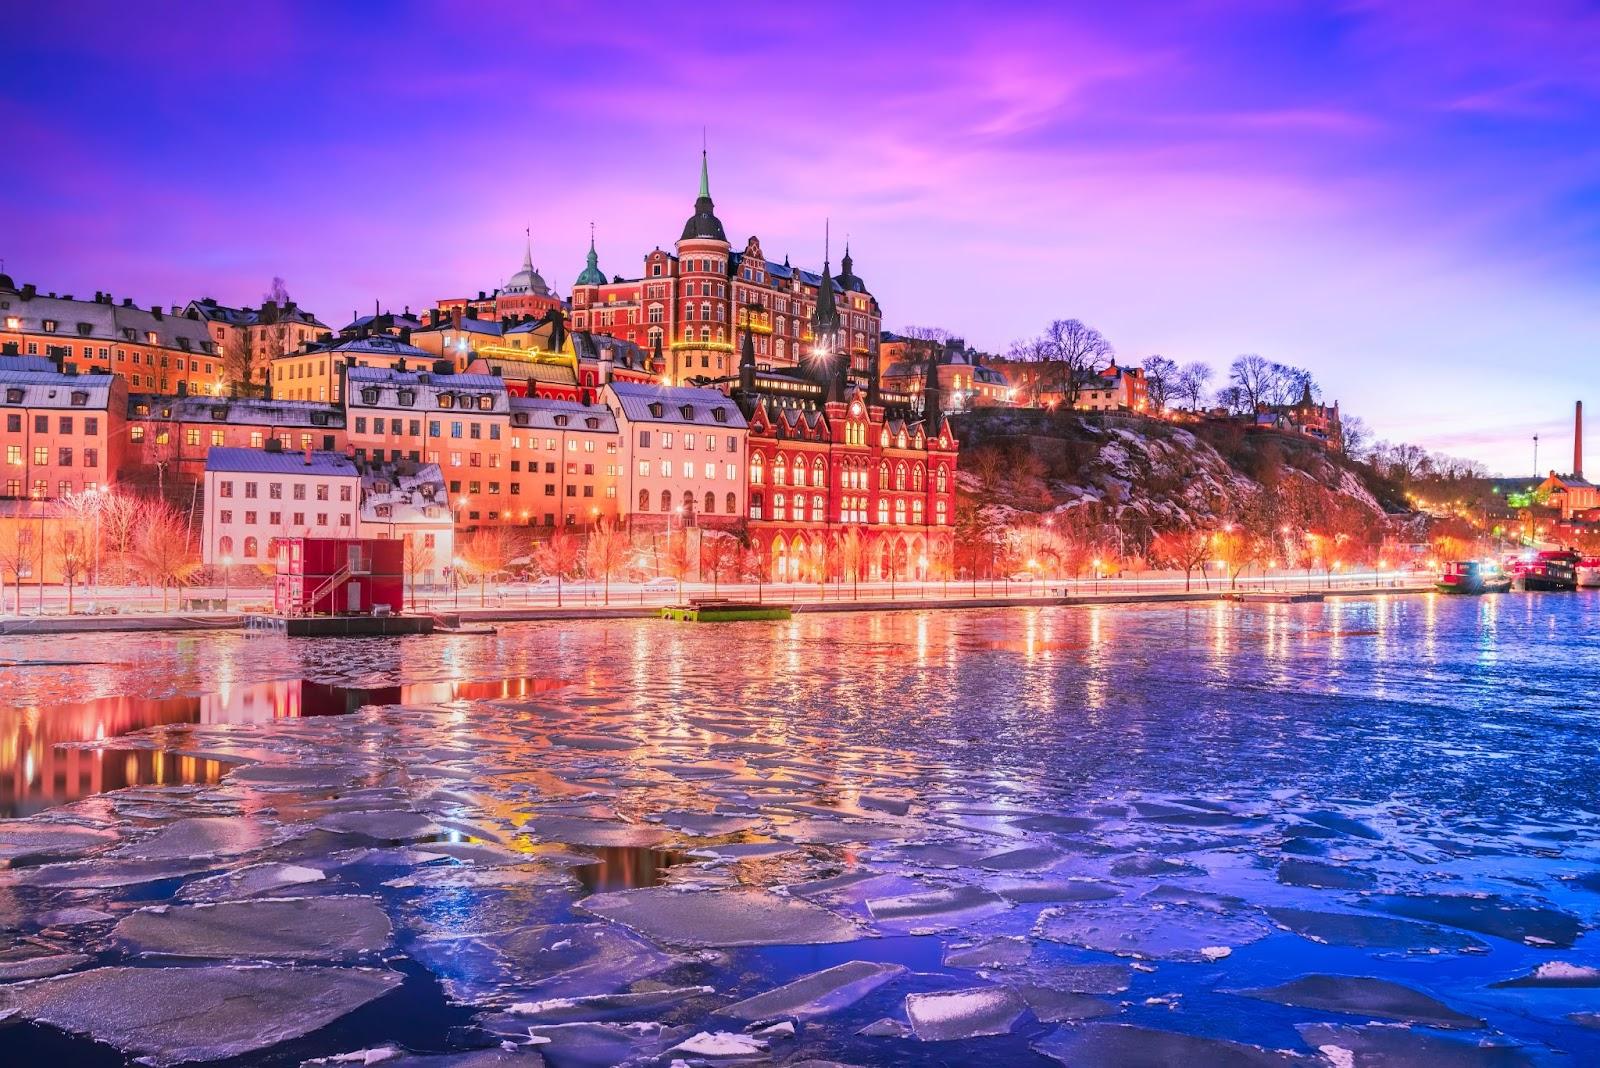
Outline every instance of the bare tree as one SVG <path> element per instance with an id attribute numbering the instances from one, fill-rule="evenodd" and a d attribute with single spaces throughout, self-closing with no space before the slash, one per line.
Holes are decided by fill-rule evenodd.
<path id="1" fill-rule="evenodd" d="M 50 536 L 50 547 L 58 566 L 67 599 L 66 609 L 68 616 L 74 613 L 74 592 L 77 581 L 87 573 L 93 550 L 85 520 L 68 504 L 64 506 L 58 501 L 56 520 Z"/>
<path id="2" fill-rule="evenodd" d="M 1190 590 L 1192 583 L 1192 575 L 1197 568 L 1205 579 L 1204 567 L 1211 554 L 1211 536 L 1202 529 L 1163 532 L 1152 539 L 1149 551 L 1150 561 L 1160 567 L 1183 570 L 1185 574 L 1185 591 Z"/>
<path id="3" fill-rule="evenodd" d="M 255 359 L 255 349 L 249 327 L 241 326 L 228 336 L 223 348 L 222 357 L 223 372 L 231 395 L 249 394 L 254 388 L 257 375 Z"/>
<path id="4" fill-rule="evenodd" d="M 744 550 L 738 539 L 731 534 L 717 531 L 701 531 L 700 562 L 702 573 L 708 573 L 712 580 L 714 595 L 717 591 L 718 584 L 724 575 L 735 573 L 741 560 Z"/>
<path id="5" fill-rule="evenodd" d="M 1037 337 L 1014 341 L 1008 348 L 1008 357 L 1013 361 L 1035 365 L 1026 385 L 1031 403 L 1035 406 L 1041 405 L 1043 395 L 1050 390 L 1052 377 L 1049 372 L 1050 349 L 1043 338 Z"/>
<path id="6" fill-rule="evenodd" d="M 16 517 L 0 522 L 0 582 L 8 574 L 15 585 L 14 612 L 21 615 L 21 580 L 24 574 L 30 574 L 38 559 L 38 548 L 33 528 Z"/>
<path id="7" fill-rule="evenodd" d="M 1044 336 L 1050 351 L 1050 360 L 1060 366 L 1065 400 L 1069 407 L 1075 406 L 1083 381 L 1098 369 L 1099 365 L 1113 355 L 1114 351 L 1108 340 L 1097 330 L 1077 319 L 1053 320 L 1046 329 Z"/>
<path id="8" fill-rule="evenodd" d="M 1256 407 L 1245 388 L 1235 384 L 1230 384 L 1218 390 L 1215 400 L 1218 406 L 1236 414 L 1252 414 L 1256 411 Z"/>
<path id="9" fill-rule="evenodd" d="M 1147 391 L 1151 408 L 1158 413 L 1164 411 L 1171 401 L 1177 398 L 1179 371 L 1176 362 L 1162 355 L 1152 355 L 1144 360 L 1143 365 Z"/>
<path id="10" fill-rule="evenodd" d="M 1229 367 L 1229 385 L 1238 390 L 1237 396 L 1242 398 L 1242 403 L 1251 412 L 1272 401 L 1273 394 L 1281 387 L 1281 366 L 1257 354 L 1245 354 L 1237 357 Z"/>
<path id="11" fill-rule="evenodd" d="M 403 567 L 410 590 L 410 603 L 412 608 L 416 609 L 416 590 L 419 578 L 433 566 L 436 553 L 436 549 L 425 542 L 426 535 L 419 532 L 411 532 L 404 535 L 403 544 Z"/>
<path id="12" fill-rule="evenodd" d="M 1353 459 L 1366 460 L 1373 447 L 1372 432 L 1364 420 L 1358 416 L 1347 416 L 1340 419 L 1340 436 L 1344 453 Z"/>
<path id="13" fill-rule="evenodd" d="M 542 574 L 555 577 L 557 581 L 557 606 L 561 606 L 564 580 L 579 564 L 581 547 L 576 536 L 563 529 L 556 529 L 547 537 L 535 544 L 533 554 L 535 565 Z"/>
<path id="14" fill-rule="evenodd" d="M 189 542 L 189 530 L 185 517 L 163 499 L 144 501 L 133 551 L 133 562 L 148 583 L 161 586 L 164 612 L 168 609 L 169 589 L 179 585 L 191 574 L 197 565 L 195 554 Z"/>
<path id="15" fill-rule="evenodd" d="M 1184 365 L 1177 375 L 1175 393 L 1177 398 L 1187 401 L 1191 409 L 1197 411 L 1203 406 L 1210 382 L 1214 375 L 1213 367 L 1203 362 L 1195 361 Z"/>
<path id="16" fill-rule="evenodd" d="M 474 530 L 459 549 L 458 554 L 477 576 L 480 587 L 480 605 L 486 604 L 486 588 L 488 580 L 504 572 L 518 554 L 521 547 L 515 533 L 503 526 L 483 526 Z"/>
<path id="17" fill-rule="evenodd" d="M 99 508 L 100 572 L 111 572 L 114 581 L 126 580 L 143 510 L 143 502 L 137 497 L 111 489 L 102 493 Z"/>
<path id="18" fill-rule="evenodd" d="M 935 326 L 925 326 L 907 325 L 899 331 L 900 335 L 905 338 L 919 341 L 943 343 L 951 339 L 954 335 L 947 329 Z"/>
<path id="19" fill-rule="evenodd" d="M 612 520 L 602 518 L 596 524 L 585 545 L 585 564 L 590 578 L 600 578 L 604 586 L 604 603 L 609 604 L 609 584 L 611 577 L 619 572 L 624 565 L 629 551 L 628 539 Z"/>

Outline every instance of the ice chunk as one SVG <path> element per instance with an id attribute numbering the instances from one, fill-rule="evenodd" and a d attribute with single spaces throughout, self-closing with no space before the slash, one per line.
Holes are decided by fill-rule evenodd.
<path id="1" fill-rule="evenodd" d="M 1012 825 L 1027 830 L 1053 834 L 1077 834 L 1092 828 L 1100 821 L 1094 818 L 1045 814 L 1027 816 L 1009 821 Z"/>
<path id="2" fill-rule="evenodd" d="M 1165 857 L 1142 853 L 1120 858 L 1112 863 L 1110 870 L 1112 875 L 1120 877 L 1181 877 L 1205 874 L 1203 869 L 1189 863 Z"/>
<path id="3" fill-rule="evenodd" d="M 1026 963 L 1031 953 L 1031 945 L 1026 938 L 1002 936 L 987 939 L 970 945 L 947 947 L 942 962 L 948 967 L 973 968 L 992 968 L 1013 967 Z"/>
<path id="4" fill-rule="evenodd" d="M 923 1041 L 944 1041 L 1008 1033 L 1027 1007 L 1020 995 L 1006 987 L 990 986 L 941 992 L 907 994 L 905 1001 L 905 1010 L 915 1037 Z"/>
<path id="5" fill-rule="evenodd" d="M 879 1037 L 902 1038 L 909 1037 L 911 1033 L 909 1026 L 902 1021 L 886 1017 L 873 1022 L 859 1029 L 857 1034 L 868 1037 Z"/>
<path id="6" fill-rule="evenodd" d="M 762 1055 L 767 1049 L 767 1042 L 750 1035 L 719 1031 L 715 1032 L 700 1032 L 671 1048 L 667 1052 L 712 1059 L 747 1058 Z"/>
<path id="7" fill-rule="evenodd" d="M 225 861 L 205 856 L 190 859 L 118 860 L 106 857 L 26 868 L 16 873 L 15 880 L 20 885 L 49 888 L 95 889 L 124 887 L 162 881 L 213 870 L 224 865 Z"/>
<path id="8" fill-rule="evenodd" d="M 1075 909 L 1048 908 L 1041 914 L 1033 932 L 1037 937 L 1128 957 L 1182 961 L 1211 961 L 1219 958 L 1216 950 L 1255 942 L 1269 933 L 1267 925 L 1247 915 L 1223 915 L 1190 906 L 1176 905 L 1140 909 L 1120 904 L 1089 904 Z"/>
<path id="9" fill-rule="evenodd" d="M 166 825 L 150 836 L 124 845 L 109 855 L 113 857 L 148 860 L 185 860 L 194 858 L 236 855 L 253 851 L 266 844 L 267 830 L 259 820 L 221 817 L 195 817 L 176 820 Z"/>
<path id="10" fill-rule="evenodd" d="M 852 941 L 863 935 L 851 922 L 816 905 L 758 890 L 678 891 L 661 886 L 589 896 L 576 907 L 623 925 L 661 944 L 688 947 L 722 947 L 763 945 L 818 944 Z"/>
<path id="11" fill-rule="evenodd" d="M 1242 995 L 1279 1004 L 1395 1020 L 1447 1029 L 1472 1029 L 1484 1026 L 1483 1020 L 1460 1013 L 1428 995 L 1397 983 L 1366 977 L 1312 974 L 1273 987 L 1237 991 Z"/>
<path id="12" fill-rule="evenodd" d="M 421 938 L 409 944 L 410 954 L 435 972 L 451 995 L 461 1001 L 499 1000 L 506 988 L 512 988 L 530 1001 L 580 997 L 613 993 L 645 977 L 661 972 L 675 963 L 670 957 L 625 930 L 607 925 L 566 923 L 537 926 L 466 936 Z"/>
<path id="13" fill-rule="evenodd" d="M 344 968 L 207 966 L 187 968 L 106 967 L 0 988 L 0 1014 L 13 1009 L 20 1018 L 91 1038 L 159 1067 L 201 1060 L 220 1060 L 258 1051 L 309 1033 L 386 994 L 401 984 L 402 975 L 389 970 Z"/>
<path id="14" fill-rule="evenodd" d="M 805 1020 L 837 1012 L 855 1003 L 906 971 L 902 965 L 862 961 L 850 961 L 794 980 L 784 985 L 718 1010 L 719 1014 L 750 1021 L 789 1018 Z"/>
<path id="15" fill-rule="evenodd" d="M 383 950 L 389 943 L 392 928 L 385 912 L 368 897 L 330 896 L 309 898 L 261 899 L 140 910 L 123 918 L 112 931 L 112 939 L 134 953 L 197 958 L 228 959 L 236 958 L 313 961 L 341 961 Z"/>
<path id="16" fill-rule="evenodd" d="M 1433 922 L 1534 945 L 1570 947 L 1584 928 L 1576 916 L 1551 908 L 1521 904 L 1493 895 L 1379 895 L 1368 899 L 1365 904 L 1383 911 L 1419 920 Z"/>
<path id="17" fill-rule="evenodd" d="M 176 896 L 181 901 L 213 901 L 262 895 L 325 880 L 325 874 L 320 870 L 300 865 L 283 863 L 267 863 L 246 866 L 224 874 L 187 883 Z"/>
<path id="18" fill-rule="evenodd" d="M 356 835 L 379 841 L 404 842 L 441 834 L 441 829 L 423 814 L 404 809 L 334 812 L 315 820 L 313 824 L 317 828 L 336 833 Z"/>
<path id="19" fill-rule="evenodd" d="M 0 862 L 35 862 L 43 859 L 70 856 L 115 843 L 120 837 L 115 831 L 45 821 L 16 820 L 0 822 Z"/>
<path id="20" fill-rule="evenodd" d="M 536 1025 L 528 1030 L 542 1055 L 557 1068 L 614 1068 L 619 1065 L 649 1063 L 669 1046 L 683 1038 L 686 1031 L 679 1029 L 665 1029 L 655 1024 L 574 1023 L 555 1025 Z"/>
<path id="21" fill-rule="evenodd" d="M 1326 944 L 1402 950 L 1409 952 L 1450 952 L 1481 951 L 1487 948 L 1481 941 L 1470 936 L 1431 925 L 1377 916 L 1349 913 L 1332 913 L 1280 907 L 1266 910 L 1272 920 L 1284 928 L 1309 940 Z"/>
<path id="22" fill-rule="evenodd" d="M 732 834 L 752 828 L 759 822 L 759 817 L 751 815 L 732 815 L 706 812 L 671 810 L 656 814 L 656 818 L 664 826 L 698 836 L 716 836 Z"/>
<path id="23" fill-rule="evenodd" d="M 368 1068 L 379 1065 L 385 1068 L 543 1068 L 545 1063 L 536 1046 L 529 1045 L 508 1049 L 502 1046 L 462 1052 L 435 1054 L 412 1054 L 391 1045 L 309 1060 L 301 1062 L 301 1068 Z"/>
<path id="24" fill-rule="evenodd" d="M 894 897 L 869 899 L 866 904 L 874 920 L 902 925 L 913 924 L 919 927 L 949 927 L 962 926 L 976 919 L 1002 911 L 1010 907 L 999 895 L 971 884 L 957 887 Z"/>
<path id="25" fill-rule="evenodd" d="M 993 883 L 991 888 L 1009 901 L 1016 903 L 1061 903 L 1106 900 L 1119 896 L 1120 890 L 1113 884 L 1087 879 L 1068 879 L 1064 880 L 1018 880 Z"/>
<path id="26" fill-rule="evenodd" d="M 1303 813 L 1304 818 L 1316 825 L 1341 834 L 1371 840 L 1381 840 L 1381 835 L 1367 824 L 1353 818 L 1332 811 L 1319 810 Z"/>
<path id="27" fill-rule="evenodd" d="M 72 953 L 44 955 L 0 962 L 0 983 L 45 978 L 70 971 L 93 959 L 87 955 Z"/>
<path id="28" fill-rule="evenodd" d="M 616 820 L 593 819 L 584 817 L 535 815 L 527 828 L 541 841 L 562 843 L 575 846 L 648 848 L 658 846 L 670 840 L 672 836 L 661 827 L 632 824 Z"/>
<path id="29" fill-rule="evenodd" d="M 1272 1050 L 1240 1043 L 1118 1023 L 1098 1022 L 1081 1025 L 1061 1027 L 1035 1042 L 1031 1048 L 1042 1055 L 1073 1068 L 1092 1065 L 1145 1066 L 1184 1066 L 1188 1068 L 1283 1068 L 1287 1066 L 1309 1066 L 1324 1063 L 1290 1051 Z"/>
<path id="30" fill-rule="evenodd" d="M 1490 984 L 1495 987 L 1600 987 L 1600 968 L 1578 965 L 1557 961 L 1551 961 L 1540 965 L 1527 975 Z"/>
<path id="31" fill-rule="evenodd" d="M 983 868 L 996 871 L 1032 871 L 1047 868 L 1062 860 L 1064 854 L 1058 850 L 1046 847 L 1028 846 L 984 857 L 977 863 Z"/>
<path id="32" fill-rule="evenodd" d="M 1073 1020 L 1084 1020 L 1116 1014 L 1119 1010 L 1117 1006 L 1100 999 L 1047 986 L 1026 983 L 1017 989 L 1037 1019 L 1042 1022 L 1051 1023 Z"/>
<path id="33" fill-rule="evenodd" d="M 1280 864 L 1277 874 L 1278 881 L 1286 885 L 1332 889 L 1368 889 L 1376 884 L 1375 876 L 1359 869 L 1301 860 L 1286 860 Z"/>
<path id="34" fill-rule="evenodd" d="M 1042 985 L 1056 989 L 1081 994 L 1110 994 L 1121 993 L 1130 987 L 1132 976 L 1132 967 L 1123 963 L 1106 964 L 1053 965 L 1044 969 L 1036 967 L 1028 973 Z"/>
<path id="35" fill-rule="evenodd" d="M 707 986 L 689 986 L 637 992 L 548 999 L 543 1001 L 513 1003 L 507 1012 L 540 1023 L 555 1023 L 634 1019 L 676 1005 L 684 1001 L 714 993 L 714 988 Z"/>
<path id="36" fill-rule="evenodd" d="M 1298 1024 L 1303 1041 L 1320 1051 L 1333 1063 L 1388 1068 L 1432 1068 L 1446 1064 L 1454 1068 L 1523 1068 L 1535 1064 L 1534 1060 L 1522 1049 L 1510 1046 L 1483 1044 L 1416 1031 L 1406 1026 L 1380 1024 L 1358 1025 L 1320 1024 Z"/>

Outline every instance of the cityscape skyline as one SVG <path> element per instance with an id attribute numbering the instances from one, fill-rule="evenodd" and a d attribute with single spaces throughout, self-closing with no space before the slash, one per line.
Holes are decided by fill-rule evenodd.
<path id="1" fill-rule="evenodd" d="M 817 268 L 828 218 L 838 258 L 845 233 L 891 328 L 938 324 L 993 352 L 1063 316 L 1100 327 L 1126 361 L 1158 354 L 1217 366 L 1246 351 L 1310 368 L 1332 398 L 1383 436 L 1478 460 L 1502 474 L 1532 472 L 1532 434 L 1541 435 L 1541 460 L 1565 454 L 1571 404 L 1593 379 L 1587 358 L 1600 323 L 1590 295 L 1600 270 L 1596 199 L 1580 146 L 1600 86 L 1581 58 L 1600 36 L 1595 16 L 1555 3 L 1493 13 L 1365 2 L 1290 17 L 1250 6 L 1180 8 L 1164 19 L 1063 14 L 1040 8 L 930 19 L 895 11 L 872 41 L 756 11 L 638 14 L 602 25 L 580 8 L 557 5 L 536 18 L 496 8 L 463 25 L 424 4 L 401 10 L 382 42 L 369 39 L 362 14 L 261 7 L 248 15 L 261 48 L 218 49 L 206 26 L 89 5 L 70 40 L 52 25 L 61 14 L 27 10 L 8 49 L 21 85 L 14 148 L 55 166 L 14 171 L 6 198 L 19 210 L 3 254 L 8 274 L 65 293 L 105 289 L 162 305 L 203 297 L 253 304 L 279 274 L 294 297 L 336 329 L 348 311 L 431 303 L 497 286 L 520 265 L 524 226 L 533 227 L 534 261 L 557 292 L 569 295 L 595 223 L 601 270 L 631 278 L 652 246 L 668 247 L 693 191 L 703 127 L 709 127 L 712 190 L 735 246 L 754 233 L 772 258 Z M 573 47 L 523 58 L 553 24 Z M 1491 404 L 1461 380 L 1498 382 Z M 385 46 L 417 40 L 415 64 Z M 892 57 L 874 47 L 886 34 L 904 44 Z"/>

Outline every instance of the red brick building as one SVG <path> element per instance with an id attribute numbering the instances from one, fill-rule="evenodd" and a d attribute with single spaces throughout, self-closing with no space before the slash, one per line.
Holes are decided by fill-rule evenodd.
<path id="1" fill-rule="evenodd" d="M 659 344 L 665 354 L 665 373 L 672 385 L 727 378 L 734 373 L 744 334 L 750 333 L 759 365 L 769 368 L 795 367 L 810 354 L 817 340 L 811 326 L 824 285 L 839 313 L 841 339 L 856 372 L 864 372 L 881 327 L 881 309 L 854 269 L 847 246 L 838 277 L 830 279 L 827 267 L 819 274 L 768 260 L 757 237 L 749 237 L 741 251 L 733 251 L 710 195 L 706 160 L 703 153 L 698 197 L 672 253 L 657 247 L 645 256 L 641 278 L 605 280 L 592 240 L 585 268 L 575 281 L 571 296 L 572 329 L 613 335 L 653 351 Z"/>

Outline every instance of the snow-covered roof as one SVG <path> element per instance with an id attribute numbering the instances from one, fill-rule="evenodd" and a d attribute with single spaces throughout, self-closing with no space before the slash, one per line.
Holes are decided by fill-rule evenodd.
<path id="1" fill-rule="evenodd" d="M 726 396 L 717 390 L 692 387 L 672 387 L 614 380 L 608 387 L 615 396 L 625 419 L 635 422 L 687 425 L 715 426 L 743 429 L 747 424 L 739 408 Z"/>
<path id="2" fill-rule="evenodd" d="M 359 473 L 353 461 L 341 452 L 313 450 L 305 451 L 270 451 L 266 449 L 213 446 L 207 452 L 206 471 L 211 472 L 234 473 L 288 474 L 357 477 Z"/>
<path id="3" fill-rule="evenodd" d="M 616 417 L 605 405 L 585 405 L 577 402 L 532 396 L 510 398 L 513 426 L 547 429 L 584 430 L 605 433 L 615 433 L 617 429 Z"/>
<path id="4" fill-rule="evenodd" d="M 444 479 L 440 467 L 435 464 L 426 464 L 409 471 L 393 465 L 370 468 L 362 475 L 360 517 L 363 522 L 415 523 L 431 522 L 449 525 L 453 522 Z M 387 508 L 387 514 L 380 514 L 380 508 Z"/>
<path id="5" fill-rule="evenodd" d="M 178 312 L 140 308 L 129 303 L 115 304 L 108 299 L 82 300 L 39 294 L 25 300 L 20 292 L 7 292 L 5 316 L 20 320 L 14 332 L 57 337 L 62 344 L 85 340 L 113 343 L 151 345 L 196 353 L 215 354 L 216 347 L 204 320 Z"/>
<path id="6" fill-rule="evenodd" d="M 425 371 L 403 372 L 383 367 L 352 366 L 346 370 L 347 384 L 346 399 L 350 407 L 397 407 L 422 410 L 456 410 L 485 413 L 504 413 L 509 411 L 505 381 L 496 375 L 472 374 L 437 374 Z M 439 398 L 449 396 L 449 404 L 440 405 Z M 481 400 L 489 397 L 487 405 Z"/>
<path id="7" fill-rule="evenodd" d="M 314 402 L 256 398 L 237 398 L 148 394 L 129 394 L 128 415 L 130 419 L 158 418 L 164 420 L 257 426 L 341 428 L 346 425 L 344 410 L 338 405 Z"/>
<path id="8" fill-rule="evenodd" d="M 54 371 L 0 370 L 0 406 L 19 406 L 35 408 L 70 408 L 106 409 L 115 376 L 107 374 L 67 374 Z"/>

